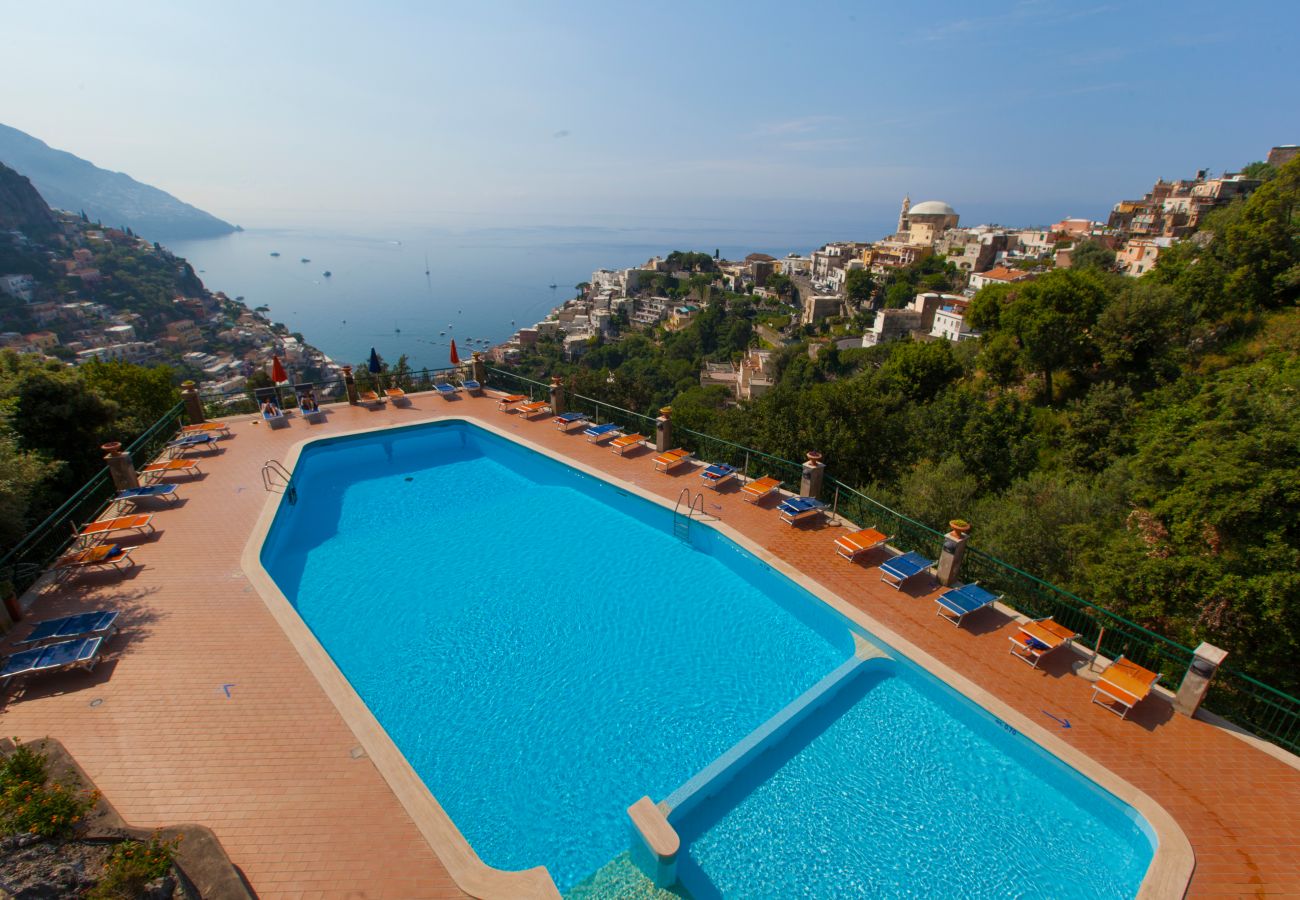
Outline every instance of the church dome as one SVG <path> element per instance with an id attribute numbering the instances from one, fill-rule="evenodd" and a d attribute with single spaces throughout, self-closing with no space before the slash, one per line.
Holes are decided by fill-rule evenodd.
<path id="1" fill-rule="evenodd" d="M 911 206 L 907 213 L 908 217 L 915 216 L 952 216 L 957 214 L 951 206 L 944 202 L 940 201 L 925 201 Z"/>

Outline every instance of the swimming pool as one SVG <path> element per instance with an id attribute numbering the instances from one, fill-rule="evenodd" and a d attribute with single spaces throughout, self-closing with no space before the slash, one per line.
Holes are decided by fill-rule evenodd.
<path id="1" fill-rule="evenodd" d="M 304 449 L 294 469 L 295 503 L 282 502 L 260 553 L 263 566 L 485 863 L 504 870 L 543 865 L 565 891 L 629 848 L 626 807 L 642 796 L 667 797 L 853 654 L 855 625 L 710 527 L 692 526 L 688 543 L 673 536 L 673 512 L 465 422 L 451 421 L 314 442 Z M 793 817 L 765 794 L 803 754 L 828 740 L 837 747 L 860 738 L 847 711 L 812 737 L 813 715 L 788 739 L 805 745 L 763 780 L 746 770 L 681 826 L 691 838 L 690 858 L 707 877 L 695 889 L 741 882 L 784 857 L 805 855 L 803 839 L 768 826 Z M 1068 800 L 1072 789 L 1102 798 L 1120 812 L 1109 818 L 1081 805 L 1077 821 L 1088 823 L 1094 868 L 1118 856 L 1133 862 L 1113 877 L 1133 894 L 1151 857 L 1151 844 L 1130 810 L 1058 763 L 1024 758 L 999 734 L 974 731 L 970 776 L 961 785 L 976 811 L 1010 821 L 1029 841 L 1042 829 L 1041 818 L 1001 811 L 996 791 L 984 806 L 980 774 L 1024 770 Z M 924 714 L 958 732 L 962 704 L 922 679 L 905 705 L 930 698 L 938 711 Z M 888 835 L 879 854 L 934 853 L 923 827 Z M 734 842 L 758 820 L 775 841 L 760 853 L 758 841 Z M 836 751 L 823 763 L 849 780 L 851 757 Z M 918 731 L 917 759 L 925 760 L 931 728 Z M 860 799 L 837 812 L 848 824 L 858 820 Z M 838 861 L 839 871 L 859 865 L 851 852 Z M 784 752 L 775 747 L 762 757 L 766 764 Z M 892 787 L 908 792 L 906 777 Z"/>

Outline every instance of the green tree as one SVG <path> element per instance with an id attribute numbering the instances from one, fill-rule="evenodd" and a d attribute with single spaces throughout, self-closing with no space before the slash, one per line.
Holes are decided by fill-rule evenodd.
<path id="1" fill-rule="evenodd" d="M 1090 268 L 1108 272 L 1115 271 L 1117 258 L 1113 250 L 1100 241 L 1088 240 L 1076 244 L 1071 251 L 1071 268 L 1078 269 L 1086 269 Z"/>
<path id="2" fill-rule="evenodd" d="M 844 286 L 846 298 L 853 304 L 862 305 L 870 302 L 875 288 L 874 280 L 870 272 L 865 269 L 851 269 L 845 272 Z"/>

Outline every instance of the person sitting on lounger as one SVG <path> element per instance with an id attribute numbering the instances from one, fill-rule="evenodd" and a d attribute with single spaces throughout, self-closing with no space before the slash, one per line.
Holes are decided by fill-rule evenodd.
<path id="1" fill-rule="evenodd" d="M 281 415 L 281 411 L 273 400 L 268 399 L 263 402 L 261 408 L 261 412 L 264 417 L 269 419 L 277 417 Z"/>
<path id="2" fill-rule="evenodd" d="M 313 412 L 317 410 L 318 406 L 313 392 L 309 390 L 303 393 L 300 397 L 300 408 L 305 412 Z"/>

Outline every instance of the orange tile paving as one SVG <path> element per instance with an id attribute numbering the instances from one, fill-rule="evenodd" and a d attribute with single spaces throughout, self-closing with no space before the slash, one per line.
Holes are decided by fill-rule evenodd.
<path id="1" fill-rule="evenodd" d="M 197 822 L 211 826 L 260 897 L 463 897 L 325 693 L 275 622 L 239 566 L 241 553 L 267 498 L 259 479 L 263 461 L 286 458 L 292 445 L 306 438 L 449 415 L 478 418 L 673 501 L 684 485 L 698 486 L 697 466 L 682 466 L 671 475 L 655 472 L 648 450 L 619 455 L 553 429 L 548 418 L 528 421 L 497 411 L 495 399 L 412 395 L 413 405 L 405 409 L 330 407 L 329 423 L 312 426 L 295 417 L 290 428 L 273 430 L 247 417 L 229 419 L 233 430 L 198 480 L 177 486 L 183 502 L 158 512 L 156 534 L 125 538 L 139 564 L 128 575 L 88 575 L 42 594 L 31 614 L 38 619 L 102 606 L 122 609 L 121 630 L 97 670 L 35 679 L 3 703 L 3 733 L 29 740 L 48 735 L 61 739 L 127 820 L 138 825 Z M 901 593 L 882 585 L 874 569 L 882 550 L 851 564 L 834 552 L 835 523 L 794 529 L 779 522 L 770 497 L 760 509 L 741 501 L 738 485 L 706 498 L 714 515 L 1030 718 L 1048 723 L 1044 711 L 1073 723 L 1060 737 L 1147 794 L 1177 819 L 1197 854 L 1190 896 L 1300 896 L 1300 771 L 1205 722 L 1174 714 L 1164 699 L 1149 698 L 1124 721 L 1091 703 L 1091 684 L 1069 673 L 1064 653 L 1048 656 L 1038 670 L 1019 663 L 1007 653 L 1014 622 L 995 610 L 981 611 L 959 629 L 935 616 L 932 593 Z"/>

